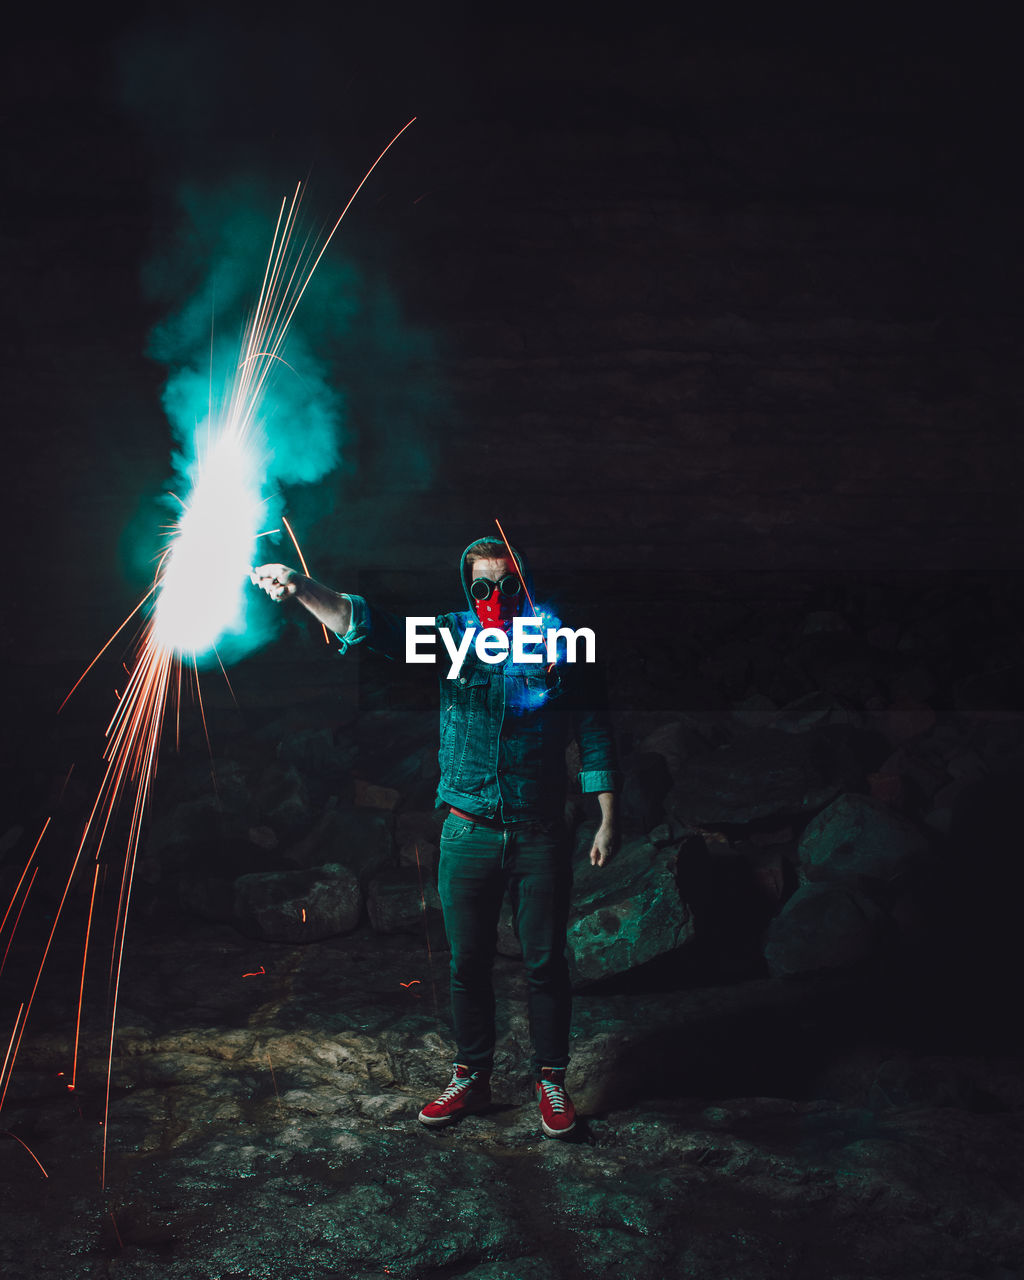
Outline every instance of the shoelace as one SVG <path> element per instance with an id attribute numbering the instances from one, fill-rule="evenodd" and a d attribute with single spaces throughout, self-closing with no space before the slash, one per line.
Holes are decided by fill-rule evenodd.
<path id="1" fill-rule="evenodd" d="M 543 1079 L 540 1083 L 549 1104 L 553 1112 L 560 1113 L 566 1111 L 564 1087 L 555 1083 Z"/>
<path id="2" fill-rule="evenodd" d="M 475 1076 L 461 1077 L 453 1076 L 452 1080 L 436 1101 L 439 1103 L 445 1102 L 458 1095 L 461 1091 L 473 1084 L 476 1078 Z"/>

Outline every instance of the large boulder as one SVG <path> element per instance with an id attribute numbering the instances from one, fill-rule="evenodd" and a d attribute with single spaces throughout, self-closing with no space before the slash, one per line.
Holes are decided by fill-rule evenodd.
<path id="1" fill-rule="evenodd" d="M 659 754 L 663 759 L 673 780 L 679 777 L 691 757 L 705 755 L 719 743 L 706 740 L 691 724 L 680 718 L 664 723 L 658 724 L 648 732 L 639 745 L 638 750 L 645 753 L 650 752 Z"/>
<path id="2" fill-rule="evenodd" d="M 691 760 L 665 802 L 668 813 L 688 826 L 710 827 L 746 824 L 760 819 L 806 815 L 820 810 L 843 791 L 859 784 L 869 766 L 885 754 L 872 735 L 842 726 L 824 726 L 796 734 L 773 729 L 755 730 L 705 756 Z"/>
<path id="3" fill-rule="evenodd" d="M 927 852 L 928 840 L 911 822 L 889 810 L 876 799 L 861 794 L 846 794 L 839 797 L 808 823 L 797 849 L 801 864 L 808 878 L 814 880 L 856 880 L 861 878 L 890 880 L 912 867 Z"/>
<path id="4" fill-rule="evenodd" d="M 278 873 L 282 871 L 282 857 L 277 849 L 264 847 L 247 839 L 230 838 L 195 841 L 187 856 L 176 868 L 165 868 L 165 879 L 176 882 L 179 902 L 185 910 L 207 920 L 230 923 L 235 921 L 235 886 L 239 878 L 250 875 Z"/>
<path id="5" fill-rule="evenodd" d="M 769 927 L 765 948 L 765 957 L 771 976 L 782 977 L 852 967 L 867 960 L 876 952 L 888 918 L 867 896 L 848 886 L 822 883 L 807 883 L 795 892 Z"/>
<path id="6" fill-rule="evenodd" d="M 159 810 L 152 823 L 143 850 L 142 869 L 146 879 L 155 882 L 161 876 L 189 861 L 193 850 L 198 846 L 216 845 L 219 841 L 242 834 L 240 824 L 232 823 L 223 805 L 215 795 L 210 794 L 194 799 L 185 800 Z"/>
<path id="7" fill-rule="evenodd" d="M 362 911 L 362 895 L 357 877 L 349 869 L 336 863 L 312 869 L 241 876 L 234 884 L 234 920 L 240 930 L 250 936 L 276 941 L 294 943 L 315 941 L 350 932 L 358 925 Z"/>
<path id="8" fill-rule="evenodd" d="M 426 935 L 432 946 L 444 946 L 445 937 L 441 916 L 440 899 L 429 872 L 420 872 L 416 867 L 403 867 L 388 870 L 369 881 L 366 898 L 369 920 L 375 932 L 387 934 L 409 934 L 422 940 Z"/>
<path id="9" fill-rule="evenodd" d="M 676 878 L 676 849 L 659 849 L 643 838 L 626 844 L 611 862 L 600 869 L 578 861 L 575 872 L 574 899 L 568 934 L 571 971 L 574 985 L 584 985 L 628 970 L 680 946 L 693 935 L 692 915 L 680 895 Z M 585 837 L 579 843 L 589 848 L 589 839 Z"/>

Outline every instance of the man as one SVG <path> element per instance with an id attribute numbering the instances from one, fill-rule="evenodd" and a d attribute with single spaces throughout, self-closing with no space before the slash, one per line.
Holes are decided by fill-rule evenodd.
<path id="1" fill-rule="evenodd" d="M 442 1125 L 488 1106 L 495 1039 L 492 973 L 498 917 L 507 888 L 526 970 L 535 1088 L 543 1131 L 550 1137 L 565 1137 L 575 1126 L 575 1110 L 564 1086 L 572 1005 L 565 939 L 572 882 L 571 851 L 564 823 L 565 746 L 574 737 L 580 747 L 582 791 L 597 794 L 602 817 L 588 856 L 595 866 L 605 866 L 618 841 L 615 796 L 618 783 L 614 746 L 596 668 L 583 664 L 543 663 L 487 662 L 468 644 L 461 667 L 451 679 L 442 654 L 439 802 L 450 806 L 441 834 L 438 888 L 451 952 L 450 991 L 458 1057 L 448 1086 L 418 1114 L 424 1125 Z M 471 544 L 462 555 L 460 571 L 469 610 L 434 619 L 460 646 L 467 629 L 496 628 L 511 635 L 516 616 L 533 616 L 529 576 L 520 553 L 486 537 Z M 342 652 L 361 642 L 396 659 L 405 655 L 405 620 L 375 608 L 360 596 L 339 594 L 280 564 L 253 569 L 251 579 L 277 601 L 293 597 L 340 638 Z"/>

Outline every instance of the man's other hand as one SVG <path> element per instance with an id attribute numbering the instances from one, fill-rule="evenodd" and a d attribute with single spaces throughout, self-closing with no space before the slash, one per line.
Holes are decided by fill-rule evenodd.
<path id="1" fill-rule="evenodd" d="M 589 856 L 592 864 L 599 867 L 603 866 L 614 856 L 619 844 L 619 838 L 618 831 L 610 824 L 603 822 L 596 832 Z"/>
<path id="2" fill-rule="evenodd" d="M 296 576 L 296 571 L 281 564 L 268 564 L 251 568 L 250 577 L 252 584 L 264 590 L 272 600 L 279 602 L 295 594 L 297 588 L 293 580 Z"/>

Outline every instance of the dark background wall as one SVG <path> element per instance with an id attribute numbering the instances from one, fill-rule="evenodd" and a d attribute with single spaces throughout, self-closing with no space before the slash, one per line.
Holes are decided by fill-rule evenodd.
<path id="1" fill-rule="evenodd" d="M 412 611 L 456 603 L 448 566 L 458 549 L 499 516 L 564 597 L 614 599 L 616 613 L 669 634 L 696 592 L 804 590 L 808 583 L 945 580 L 995 574 L 1012 593 L 1019 546 L 1020 201 L 1011 146 L 1019 102 L 1003 32 L 912 20 L 831 17 L 810 27 L 792 18 L 686 14 L 669 23 L 636 11 L 601 21 L 572 11 L 493 17 L 452 7 L 439 15 L 304 5 L 268 14 L 227 7 L 203 11 L 109 6 L 57 29 L 23 22 L 6 49 L 2 361 L 9 573 L 4 657 L 13 670 L 87 661 L 139 596 L 145 580 L 130 555 L 169 476 L 170 436 L 158 401 L 165 371 L 146 358 L 146 335 L 161 314 L 139 285 L 143 264 L 175 228 L 174 188 L 256 172 L 281 194 L 310 169 L 317 216 L 330 219 L 384 142 L 413 113 L 420 118 L 382 166 L 340 233 L 345 251 L 392 290 L 406 323 L 430 338 L 421 373 L 436 391 L 421 420 L 415 459 L 389 433 L 383 399 L 391 371 L 383 349 L 356 385 L 345 471 L 294 497 L 293 514 L 316 572 L 341 587 L 365 587 Z M 331 351 L 337 378 L 356 382 L 351 351 Z"/>

